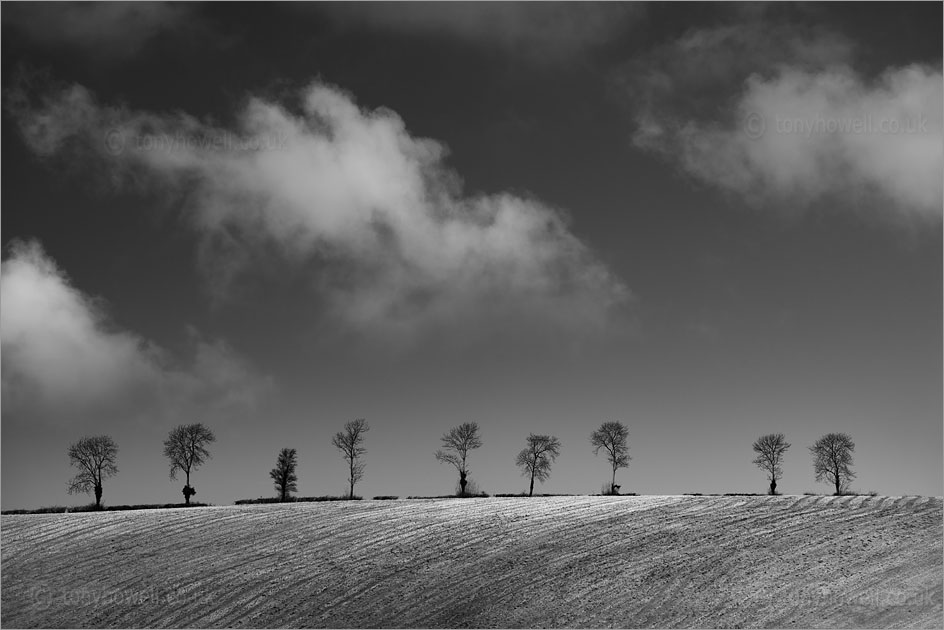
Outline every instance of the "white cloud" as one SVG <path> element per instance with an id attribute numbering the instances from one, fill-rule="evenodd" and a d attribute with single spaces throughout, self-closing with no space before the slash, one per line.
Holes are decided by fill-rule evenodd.
<path id="1" fill-rule="evenodd" d="M 623 80 L 638 123 L 633 143 L 677 161 L 686 172 L 705 182 L 744 196 L 749 202 L 798 209 L 823 199 L 837 201 L 832 206 L 850 211 L 866 208 L 899 219 L 939 222 L 941 217 L 944 146 L 942 142 L 942 110 L 944 103 L 941 69 L 920 65 L 891 68 L 872 80 L 852 69 L 853 49 L 845 40 L 822 31 L 757 24 L 694 31 L 632 64 Z"/>
<path id="2" fill-rule="evenodd" d="M 482 328 L 525 322 L 530 329 L 543 325 L 590 331 L 606 325 L 611 309 L 627 302 L 629 291 L 570 229 L 563 213 L 533 198 L 507 194 L 465 196 L 458 176 L 445 165 L 446 147 L 437 141 L 411 136 L 402 120 L 389 109 L 366 110 L 357 106 L 351 96 L 332 86 L 316 82 L 301 92 L 299 103 L 279 103 L 253 97 L 241 112 L 235 131 L 213 127 L 184 114 L 166 116 L 101 107 L 81 86 L 67 89 L 32 106 L 20 97 L 11 108 L 28 143 L 40 154 L 60 150 L 64 142 L 77 140 L 117 172 L 129 173 L 165 192 L 171 189 L 183 196 L 191 224 L 204 236 L 204 257 L 218 284 L 238 276 L 261 252 L 276 249 L 284 261 L 317 267 L 313 282 L 340 320 L 356 328 L 411 333 L 421 326 L 456 325 L 473 320 Z"/>
<path id="3" fill-rule="evenodd" d="M 325 11 L 343 25 L 361 25 L 409 35 L 417 34 L 438 35 L 485 47 L 522 54 L 536 60 L 555 62 L 612 40 L 643 13 L 644 5 L 640 3 L 496 2 L 405 2 L 401 3 L 334 3 L 326 5 L 313 5 L 316 10 Z"/>
<path id="4" fill-rule="evenodd" d="M 179 29 L 187 24 L 192 11 L 183 3 L 148 2 L 57 2 L 53 3 L 15 3 L 5 7 L 3 13 L 4 23 L 12 25 L 38 44 L 51 47 L 67 47 L 95 54 L 103 58 L 132 55 L 159 33 Z"/>
<path id="5" fill-rule="evenodd" d="M 8 377 L 15 385 L 32 386 L 44 401 L 56 404 L 66 402 L 83 404 L 142 386 L 154 380 L 160 372 L 159 356 L 141 340 L 127 333 L 107 331 L 99 306 L 71 286 L 37 243 L 16 244 L 9 259 L 2 263 L 2 297 L 0 301 L 0 333 L 3 345 L 4 397 L 19 394 L 6 388 Z"/>
<path id="6" fill-rule="evenodd" d="M 107 318 L 103 305 L 75 288 L 37 242 L 13 242 L 9 256 L 2 264 L 0 291 L 0 343 L 2 347 L 2 401 L 5 420 L 67 421 L 98 416 L 121 420 L 143 419 L 158 420 L 186 409 L 217 410 L 252 404 L 272 385 L 269 379 L 258 375 L 222 341 L 207 341 L 191 332 L 195 356 L 191 366 L 179 366 L 163 349 L 132 333 L 116 328 Z"/>

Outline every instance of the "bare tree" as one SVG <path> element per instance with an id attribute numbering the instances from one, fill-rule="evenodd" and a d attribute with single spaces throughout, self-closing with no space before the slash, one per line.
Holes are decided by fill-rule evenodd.
<path id="1" fill-rule="evenodd" d="M 201 423 L 185 425 L 179 425 L 172 430 L 164 443 L 164 454 L 170 461 L 170 478 L 175 479 L 178 471 L 185 473 L 187 482 L 182 490 L 186 504 L 190 505 L 190 497 L 196 494 L 195 488 L 190 485 L 190 478 L 191 472 L 211 458 L 207 445 L 217 440 L 212 431 Z"/>
<path id="2" fill-rule="evenodd" d="M 534 482 L 536 478 L 542 483 L 549 477 L 552 464 L 559 455 L 561 446 L 560 441 L 554 436 L 532 434 L 528 435 L 527 442 L 528 446 L 519 453 L 516 459 L 516 465 L 522 469 L 522 474 L 530 476 L 529 496 L 533 496 Z"/>
<path id="3" fill-rule="evenodd" d="M 753 450 L 757 453 L 757 457 L 753 460 L 754 464 L 767 472 L 770 483 L 769 494 L 776 495 L 777 482 L 782 476 L 782 462 L 785 451 L 791 447 L 786 441 L 783 433 L 765 435 L 757 439 L 753 444 Z"/>
<path id="4" fill-rule="evenodd" d="M 436 452 L 435 456 L 439 462 L 452 464 L 457 470 L 459 474 L 460 496 L 466 496 L 467 477 L 469 470 L 467 464 L 467 457 L 470 450 L 481 447 L 482 442 L 479 436 L 479 428 L 476 422 L 464 423 L 452 429 L 442 437 L 443 449 Z"/>
<path id="5" fill-rule="evenodd" d="M 297 461 L 297 454 L 296 449 L 282 448 L 279 454 L 276 467 L 270 471 L 270 476 L 273 480 L 281 502 L 285 502 L 289 497 L 290 493 L 297 491 L 297 477 L 296 473 Z"/>
<path id="6" fill-rule="evenodd" d="M 103 479 L 117 474 L 118 470 L 116 463 L 118 448 L 111 436 L 84 437 L 70 446 L 68 452 L 70 464 L 79 468 L 79 472 L 70 481 L 68 490 L 69 494 L 94 492 L 96 504 L 96 508 L 101 508 L 101 500 L 103 492 Z"/>
<path id="7" fill-rule="evenodd" d="M 839 495 L 848 488 L 849 484 L 855 475 L 850 468 L 853 462 L 852 453 L 855 449 L 855 445 L 850 436 L 844 433 L 830 433 L 818 439 L 810 449 L 812 455 L 816 480 L 831 483 L 835 486 L 835 494 Z"/>
<path id="8" fill-rule="evenodd" d="M 333 445 L 341 451 L 344 458 L 348 463 L 349 469 L 350 499 L 354 499 L 354 484 L 363 478 L 364 465 L 359 458 L 367 452 L 363 445 L 365 433 L 370 429 L 365 419 L 356 419 L 345 424 L 344 431 L 337 433 L 332 440 Z"/>
<path id="9" fill-rule="evenodd" d="M 620 422 L 605 422 L 597 430 L 593 432 L 590 438 L 591 443 L 594 448 L 594 455 L 597 455 L 602 448 L 606 451 L 608 460 L 612 467 L 611 494 L 617 494 L 617 486 L 614 479 L 618 468 L 628 467 L 628 463 L 631 458 L 628 453 L 628 429 Z"/>

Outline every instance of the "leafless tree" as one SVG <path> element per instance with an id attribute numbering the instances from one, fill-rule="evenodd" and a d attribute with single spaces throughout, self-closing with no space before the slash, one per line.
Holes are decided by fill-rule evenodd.
<path id="1" fill-rule="evenodd" d="M 786 441 L 783 433 L 765 435 L 757 439 L 753 444 L 753 450 L 758 454 L 753 463 L 768 473 L 770 483 L 769 494 L 776 495 L 777 482 L 782 476 L 782 462 L 785 451 L 791 447 Z"/>
<path id="2" fill-rule="evenodd" d="M 543 483 L 550 475 L 552 464 L 559 455 L 561 446 L 560 441 L 554 436 L 532 434 L 528 435 L 527 442 L 528 446 L 519 453 L 516 459 L 516 465 L 522 469 L 522 474 L 530 476 L 529 496 L 533 496 L 534 483 L 535 479 Z"/>
<path id="3" fill-rule="evenodd" d="M 297 491 L 297 477 L 296 473 L 297 461 L 297 454 L 296 449 L 282 448 L 279 454 L 276 467 L 270 471 L 270 476 L 273 480 L 277 491 L 279 494 L 280 501 L 284 502 L 288 499 L 291 492 Z"/>
<path id="4" fill-rule="evenodd" d="M 850 467 L 853 463 L 852 453 L 855 449 L 855 445 L 850 436 L 844 433 L 830 433 L 818 439 L 810 449 L 812 455 L 816 480 L 833 484 L 835 488 L 835 494 L 839 495 L 848 488 L 849 483 L 855 476 Z"/>
<path id="5" fill-rule="evenodd" d="M 365 439 L 365 433 L 370 429 L 365 419 L 357 419 L 346 423 L 342 432 L 338 432 L 332 439 L 333 445 L 340 450 L 349 467 L 350 498 L 354 499 L 354 484 L 363 478 L 364 464 L 359 460 L 366 452 L 363 443 Z"/>
<path id="6" fill-rule="evenodd" d="M 68 453 L 70 464 L 79 468 L 79 472 L 70 481 L 68 490 L 69 494 L 94 492 L 96 503 L 96 508 L 101 508 L 101 500 L 103 492 L 102 480 L 118 473 L 116 463 L 118 448 L 116 444 L 110 436 L 83 437 L 69 447 Z"/>
<path id="7" fill-rule="evenodd" d="M 439 462 L 451 464 L 456 468 L 459 474 L 460 496 L 466 496 L 467 477 L 469 470 L 467 464 L 467 457 L 470 450 L 481 447 L 482 442 L 479 436 L 479 428 L 476 422 L 464 423 L 444 434 L 442 438 L 443 449 L 436 452 L 435 456 Z"/>
<path id="8" fill-rule="evenodd" d="M 590 440 L 596 456 L 602 448 L 606 451 L 608 460 L 612 467 L 611 493 L 616 495 L 617 489 L 615 477 L 618 468 L 627 467 L 631 458 L 628 453 L 628 429 L 620 422 L 605 422 L 596 430 L 592 434 Z"/>
<path id="9" fill-rule="evenodd" d="M 172 430 L 164 443 L 164 454 L 170 461 L 170 478 L 175 479 L 178 471 L 185 473 L 187 482 L 182 490 L 187 506 L 190 502 L 190 497 L 196 494 L 195 488 L 190 485 L 190 478 L 191 472 L 211 458 L 207 446 L 216 440 L 212 431 L 201 423 L 185 425 L 179 425 Z"/>

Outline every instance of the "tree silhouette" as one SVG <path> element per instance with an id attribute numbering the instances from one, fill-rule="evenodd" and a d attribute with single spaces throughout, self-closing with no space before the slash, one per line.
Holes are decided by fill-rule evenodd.
<path id="1" fill-rule="evenodd" d="M 440 463 L 448 463 L 455 466 L 459 474 L 460 496 L 466 496 L 467 477 L 469 470 L 467 464 L 467 457 L 470 450 L 481 447 L 482 442 L 479 436 L 479 428 L 476 422 L 464 423 L 452 429 L 442 436 L 443 449 L 436 452 L 435 457 Z"/>
<path id="2" fill-rule="evenodd" d="M 534 482 L 536 478 L 542 483 L 549 477 L 552 464 L 559 455 L 561 446 L 560 441 L 554 436 L 532 434 L 528 435 L 527 442 L 528 446 L 519 453 L 516 459 L 516 465 L 522 469 L 522 474 L 530 476 L 529 496 L 533 496 Z"/>
<path id="3" fill-rule="evenodd" d="M 349 469 L 350 499 L 354 499 L 354 484 L 362 479 L 365 465 L 360 461 L 360 457 L 366 453 L 366 449 L 362 445 L 369 427 L 365 419 L 357 419 L 346 423 L 342 432 L 338 432 L 332 439 L 333 445 L 341 451 L 344 458 L 348 463 Z"/>
<path id="4" fill-rule="evenodd" d="M 782 476 L 782 463 L 784 452 L 792 446 L 786 442 L 783 433 L 765 435 L 757 439 L 753 444 L 753 450 L 757 453 L 757 457 L 753 460 L 754 464 L 767 472 L 770 483 L 769 494 L 776 495 L 777 482 Z"/>
<path id="5" fill-rule="evenodd" d="M 274 482 L 276 490 L 279 494 L 280 501 L 284 502 L 288 499 L 291 492 L 297 491 L 297 477 L 296 473 L 297 461 L 297 454 L 296 449 L 282 448 L 278 456 L 276 467 L 270 471 L 270 476 Z"/>
<path id="6" fill-rule="evenodd" d="M 170 461 L 170 478 L 175 479 L 178 471 L 185 473 L 187 482 L 182 490 L 186 504 L 190 505 L 190 497 L 196 494 L 195 488 L 191 487 L 190 482 L 191 472 L 211 458 L 207 445 L 217 440 L 211 430 L 201 423 L 185 425 L 179 425 L 172 430 L 164 443 L 164 454 Z"/>
<path id="7" fill-rule="evenodd" d="M 834 484 L 836 496 L 842 494 L 855 476 L 850 467 L 853 463 L 852 453 L 855 449 L 855 445 L 850 436 L 844 433 L 829 433 L 818 439 L 810 449 L 812 455 L 816 480 Z"/>
<path id="8" fill-rule="evenodd" d="M 594 455 L 597 455 L 602 448 L 606 451 L 608 460 L 612 467 L 611 493 L 616 494 L 615 476 L 618 469 L 624 467 L 628 467 L 628 463 L 631 458 L 628 453 L 628 429 L 620 422 L 604 422 L 591 436 L 590 441 L 594 448 Z"/>
<path id="9" fill-rule="evenodd" d="M 94 492 L 96 504 L 96 508 L 101 508 L 101 500 L 103 492 L 102 480 L 118 473 L 116 462 L 118 447 L 110 436 L 104 436 L 85 437 L 70 446 L 68 452 L 70 465 L 78 467 L 79 471 L 70 481 L 68 490 L 69 494 Z"/>

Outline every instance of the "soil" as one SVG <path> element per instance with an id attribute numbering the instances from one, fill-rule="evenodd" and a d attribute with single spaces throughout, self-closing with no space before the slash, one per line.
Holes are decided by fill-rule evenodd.
<path id="1" fill-rule="evenodd" d="M 2 516 L 2 625 L 9 627 L 571 627 L 883 627 L 942 627 L 943 499 L 923 497 L 722 497 L 642 496 L 638 497 L 562 497 L 376 501 L 236 506 L 124 512 Z"/>

